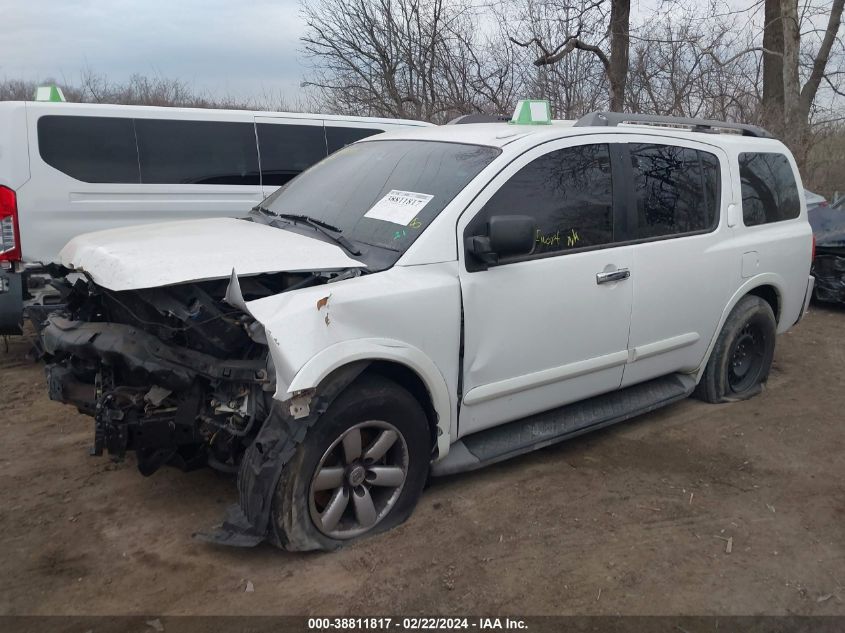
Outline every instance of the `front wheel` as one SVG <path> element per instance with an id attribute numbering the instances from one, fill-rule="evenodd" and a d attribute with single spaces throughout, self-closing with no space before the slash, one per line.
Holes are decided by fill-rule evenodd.
<path id="1" fill-rule="evenodd" d="M 749 295 L 742 298 L 729 315 L 717 340 L 701 380 L 696 389 L 695 396 L 712 404 L 747 399 L 759 393 L 768 377 L 775 349 L 776 322 L 771 306 L 760 297 Z"/>
<path id="2" fill-rule="evenodd" d="M 415 506 L 426 481 L 431 453 L 431 442 L 427 419 L 420 405 L 407 390 L 382 377 L 364 375 L 351 384 L 334 402 L 309 431 L 293 458 L 285 465 L 276 489 L 271 510 L 271 528 L 276 543 L 289 550 L 335 549 L 350 541 L 390 529 L 406 520 Z"/>

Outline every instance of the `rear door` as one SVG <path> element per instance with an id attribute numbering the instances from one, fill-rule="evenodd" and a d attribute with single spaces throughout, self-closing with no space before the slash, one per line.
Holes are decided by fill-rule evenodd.
<path id="1" fill-rule="evenodd" d="M 516 159 L 490 183 L 460 220 L 458 228 L 461 238 L 484 233 L 487 220 L 494 215 L 532 215 L 537 227 L 535 253 L 515 260 L 504 259 L 484 271 L 463 252 L 460 273 L 464 315 L 463 395 L 458 430 L 462 436 L 494 425 L 619 388 L 628 354 L 627 343 L 632 300 L 631 274 L 635 276 L 632 247 L 618 243 L 617 209 L 621 206 L 614 190 L 621 176 L 612 166 L 610 137 L 591 136 L 589 145 L 578 139 L 556 141 L 533 149 Z"/>
<path id="2" fill-rule="evenodd" d="M 627 142 L 621 144 L 624 168 L 628 173 L 628 220 L 636 275 L 632 276 L 633 300 L 629 345 L 631 359 L 624 372 L 623 387 L 673 372 L 695 371 L 703 359 L 734 285 L 734 277 L 739 265 L 731 237 L 733 233 L 720 213 L 731 201 L 732 191 L 728 158 L 721 148 L 693 141 L 668 139 L 655 141 L 655 137 L 626 137 Z"/>

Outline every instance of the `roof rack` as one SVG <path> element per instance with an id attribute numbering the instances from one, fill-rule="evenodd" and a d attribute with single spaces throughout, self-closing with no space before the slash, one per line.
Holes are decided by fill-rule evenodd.
<path id="1" fill-rule="evenodd" d="M 669 127 L 678 127 L 691 128 L 691 131 L 706 133 L 717 133 L 721 130 L 731 131 L 746 136 L 761 138 L 774 138 L 768 131 L 758 126 L 705 119 L 639 114 L 630 114 L 615 112 L 601 112 L 597 111 L 588 114 L 579 119 L 573 126 L 577 127 L 600 126 L 609 126 L 614 127 L 628 123 Z"/>
<path id="2" fill-rule="evenodd" d="M 448 125 L 479 123 L 503 122 L 508 121 L 511 117 L 504 115 L 493 115 L 481 113 L 473 113 L 459 116 L 447 122 Z"/>

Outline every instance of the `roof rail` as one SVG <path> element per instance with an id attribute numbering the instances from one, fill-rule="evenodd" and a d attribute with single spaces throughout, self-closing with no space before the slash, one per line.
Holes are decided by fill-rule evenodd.
<path id="1" fill-rule="evenodd" d="M 508 121 L 511 117 L 504 115 L 492 115 L 481 113 L 473 113 L 459 116 L 447 122 L 447 125 L 479 123 L 502 122 Z"/>
<path id="2" fill-rule="evenodd" d="M 615 112 L 603 112 L 595 111 L 584 116 L 575 123 L 575 127 L 602 126 L 609 126 L 613 127 L 629 123 L 670 127 L 674 126 L 691 128 L 691 131 L 707 133 L 719 133 L 719 130 L 728 130 L 740 133 L 741 135 L 762 138 L 774 138 L 766 129 L 753 125 L 704 119 L 640 114 L 631 114 Z"/>

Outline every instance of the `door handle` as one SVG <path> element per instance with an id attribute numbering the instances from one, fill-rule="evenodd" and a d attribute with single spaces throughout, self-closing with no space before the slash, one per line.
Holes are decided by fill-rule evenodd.
<path id="1" fill-rule="evenodd" d="M 624 280 L 630 278 L 630 270 L 626 268 L 623 268 L 608 272 L 601 272 L 596 274 L 596 283 L 600 285 L 601 284 Z"/>

